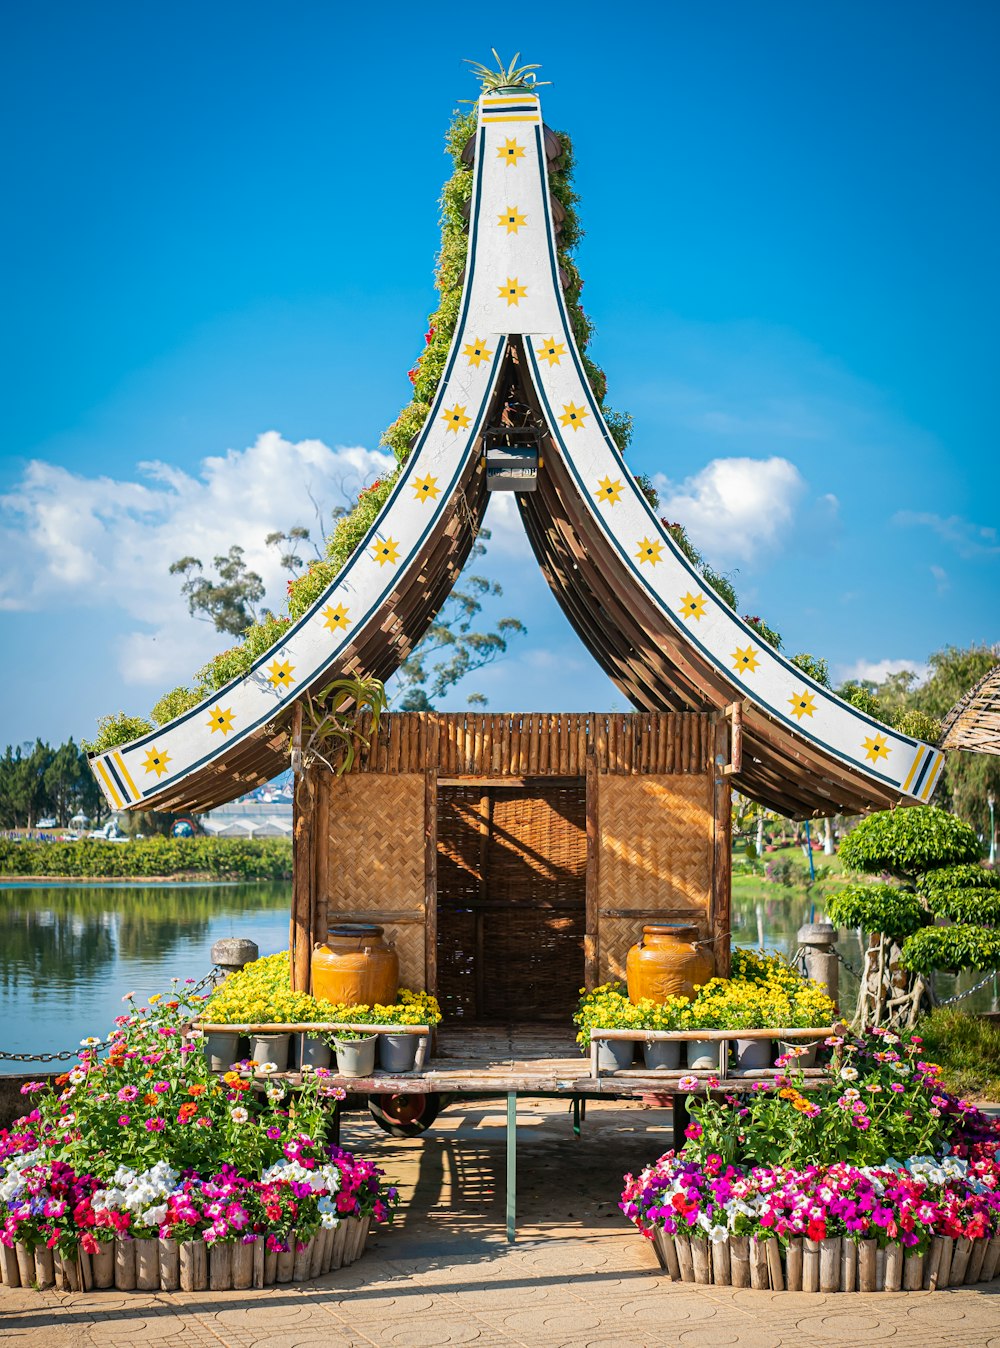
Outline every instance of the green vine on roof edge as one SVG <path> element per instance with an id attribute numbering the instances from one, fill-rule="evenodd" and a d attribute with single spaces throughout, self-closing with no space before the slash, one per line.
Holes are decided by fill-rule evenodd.
<path id="1" fill-rule="evenodd" d="M 463 207 L 472 198 L 473 168 L 462 160 L 462 153 L 477 124 L 477 112 L 456 112 L 446 134 L 446 149 L 454 165 L 441 196 L 442 241 L 434 278 L 440 302 L 429 318 L 424 347 L 409 373 L 414 394 L 379 441 L 392 450 L 398 466 L 362 490 L 353 509 L 338 521 L 326 544 L 326 555 L 289 582 L 286 615 L 269 614 L 248 627 L 238 644 L 220 652 L 195 673 L 193 687 L 178 686 L 154 703 L 149 719 L 118 712 L 99 718 L 96 738 L 80 742 L 90 755 L 129 742 L 174 719 L 233 680 L 247 674 L 257 659 L 279 641 L 290 625 L 304 614 L 331 584 L 359 546 L 384 505 L 428 415 L 447 360 L 458 319 L 467 254 L 467 237 Z M 549 167 L 549 192 L 565 211 L 557 247 L 568 316 L 589 382 L 618 450 L 624 454 L 632 437 L 632 416 L 606 407 L 607 380 L 604 371 L 587 352 L 595 328 L 580 302 L 583 283 L 573 255 L 582 235 L 572 183 L 574 162 L 571 137 L 563 132 L 555 132 L 563 152 Z M 692 544 L 682 523 L 661 521 L 682 552 L 729 607 L 738 612 L 738 597 L 728 577 L 714 571 Z M 895 728 L 917 738 L 937 740 L 939 725 L 919 712 L 905 713 Z M 881 720 L 877 698 L 866 689 L 848 684 L 840 695 Z M 804 653 L 792 657 L 792 662 L 824 686 L 829 687 L 826 662 Z M 780 650 L 781 636 L 760 618 L 744 614 L 744 618 L 768 644 Z M 659 506 L 658 495 L 648 475 L 637 474 L 637 481 L 655 511 Z"/>

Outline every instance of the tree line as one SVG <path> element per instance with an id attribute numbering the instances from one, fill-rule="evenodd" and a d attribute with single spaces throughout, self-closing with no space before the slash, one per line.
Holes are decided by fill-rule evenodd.
<path id="1" fill-rule="evenodd" d="M 0 829 L 35 828 L 41 818 L 54 818 L 60 827 L 67 827 L 74 815 L 81 813 L 96 822 L 107 815 L 108 810 L 84 753 L 72 739 L 55 748 L 39 739 L 14 746 L 8 745 L 0 761 Z"/>

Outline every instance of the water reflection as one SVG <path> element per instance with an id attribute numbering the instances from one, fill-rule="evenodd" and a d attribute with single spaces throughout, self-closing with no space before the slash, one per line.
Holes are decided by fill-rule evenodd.
<path id="1" fill-rule="evenodd" d="M 127 992 L 143 998 L 168 987 L 171 976 L 200 978 L 208 969 L 211 943 L 226 935 L 255 939 L 263 954 L 287 947 L 291 884 L 283 882 L 235 885 L 189 884 L 151 886 L 57 886 L 26 884 L 0 885 L 0 1049 L 10 1052 L 48 1052 L 74 1047 L 86 1034 L 107 1034 Z M 825 919 L 824 899 L 803 889 L 740 879 L 734 887 L 732 924 L 734 942 L 795 955 L 798 928 L 806 921 Z M 983 1011 L 1000 1008 L 995 977 L 960 1006 L 968 1011 Z M 841 930 L 837 949 L 851 966 L 860 967 L 863 947 L 858 932 Z M 938 993 L 943 999 L 980 981 L 978 975 L 939 976 Z M 845 1010 L 853 1009 L 857 980 L 841 966 L 841 1003 Z M 0 1072 L 21 1070 L 19 1065 L 0 1061 Z"/>
<path id="2" fill-rule="evenodd" d="M 808 891 L 801 887 L 779 885 L 765 881 L 740 880 L 734 885 L 732 903 L 732 930 L 734 944 L 766 948 L 793 957 L 798 947 L 797 931 L 805 922 L 827 920 L 822 892 Z M 984 987 L 959 1002 L 960 1009 L 972 1012 L 984 1012 L 1000 1009 L 997 976 L 991 976 Z M 841 928 L 838 935 L 837 950 L 847 965 L 859 970 L 863 961 L 864 941 L 859 931 Z M 946 974 L 937 974 L 935 982 L 938 998 L 945 999 L 969 990 L 985 977 L 980 973 L 964 973 L 958 977 Z M 840 1003 L 845 1012 L 852 1013 L 856 1000 L 859 980 L 842 962 L 840 972 Z"/>
<path id="3" fill-rule="evenodd" d="M 250 936 L 265 954 L 288 945 L 289 882 L 235 885 L 81 886 L 0 885 L 0 1049 L 10 1052 L 52 1051 L 77 1046 L 84 1035 L 106 1033 L 119 1013 L 123 996 L 132 991 L 142 998 L 167 987 L 172 976 L 198 978 L 208 970 L 210 945 L 222 936 Z M 0 1060 L 0 1071 L 19 1069 Z"/>

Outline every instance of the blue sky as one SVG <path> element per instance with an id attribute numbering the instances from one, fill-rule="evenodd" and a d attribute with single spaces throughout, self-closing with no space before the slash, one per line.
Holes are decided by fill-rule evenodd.
<path id="1" fill-rule="evenodd" d="M 146 712 L 159 693 L 184 680 L 226 640 L 190 618 L 166 566 L 187 551 L 206 558 L 237 540 L 264 571 L 275 603 L 284 587 L 261 542 L 268 529 L 315 523 L 309 493 L 326 508 L 378 471 L 377 438 L 408 396 L 407 377 L 431 308 L 444 131 L 456 102 L 477 92 L 461 58 L 488 59 L 490 46 L 543 63 L 545 120 L 574 134 L 585 237 L 578 254 L 612 405 L 635 416 L 632 467 L 659 477 L 669 517 L 683 519 L 709 559 L 733 576 L 744 612 L 765 615 L 790 650 L 826 655 L 839 676 L 918 662 L 943 644 L 999 640 L 1000 503 L 995 318 L 998 308 L 996 132 L 999 10 L 985 3 L 636 4 L 612 22 L 608 6 L 538 7 L 515 20 L 461 6 L 181 3 L 8 6 L 2 29 L 4 408 L 8 428 L 0 468 L 0 630 L 8 659 L 0 742 L 88 735 L 102 711 Z M 625 706 L 574 638 L 536 573 L 509 508 L 495 517 L 490 569 L 530 632 L 508 661 L 472 679 L 494 708 Z"/>

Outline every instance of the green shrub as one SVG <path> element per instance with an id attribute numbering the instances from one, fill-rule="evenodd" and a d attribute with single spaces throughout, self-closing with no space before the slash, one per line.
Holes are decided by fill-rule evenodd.
<path id="1" fill-rule="evenodd" d="M 975 861 L 980 857 L 980 845 L 972 827 L 945 811 L 934 807 L 917 806 L 910 808 L 879 812 L 864 819 L 850 832 L 841 844 L 840 853 L 843 864 L 852 870 L 878 874 L 883 871 L 910 877 L 935 867 Z"/>
<path id="2" fill-rule="evenodd" d="M 948 926 L 927 927 L 907 937 L 902 950 L 902 963 L 912 972 L 926 975 L 936 970 L 980 970 L 1000 968 L 1000 931 L 968 923 L 955 923 Z"/>
<path id="3" fill-rule="evenodd" d="M 85 878 L 122 878 L 204 874 L 220 880 L 288 880 L 292 873 L 292 847 L 289 839 L 221 839 L 197 836 L 193 838 L 154 837 L 126 843 L 115 843 L 87 838 L 74 843 L 58 843 L 0 840 L 0 875 L 45 875 Z"/>
<path id="4" fill-rule="evenodd" d="M 200 701 L 202 694 L 186 687 L 180 686 L 167 693 L 153 706 L 150 715 L 155 726 L 159 727 L 188 711 Z"/>
<path id="5" fill-rule="evenodd" d="M 839 926 L 861 929 L 869 933 L 883 932 L 898 940 L 918 930 L 929 922 L 930 918 L 917 896 L 912 892 L 887 883 L 849 885 L 831 896 L 826 903 L 830 919 Z"/>
<path id="6" fill-rule="evenodd" d="M 118 745 L 127 743 L 148 733 L 154 728 L 151 722 L 143 718 L 128 715 L 123 711 L 98 718 L 98 733 L 94 740 L 81 739 L 81 746 L 87 754 L 98 754 Z"/>

